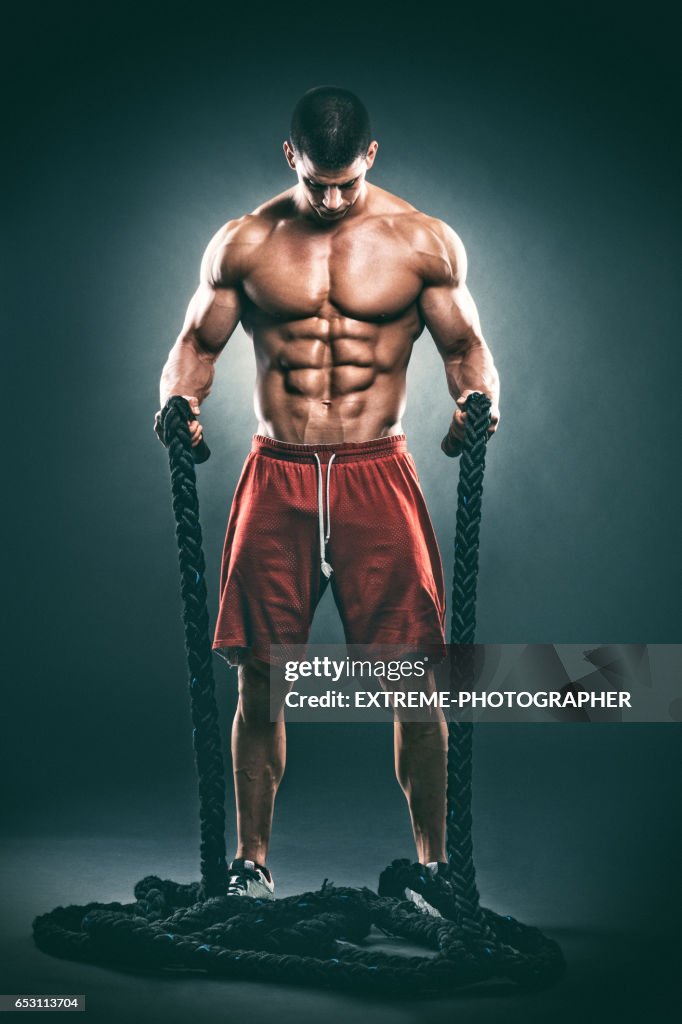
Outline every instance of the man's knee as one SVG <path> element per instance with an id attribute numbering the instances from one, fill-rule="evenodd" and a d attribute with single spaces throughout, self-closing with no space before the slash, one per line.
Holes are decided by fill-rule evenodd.
<path id="1" fill-rule="evenodd" d="M 395 727 L 399 744 L 402 749 L 435 749 L 447 750 L 447 726 L 441 713 L 428 720 L 418 721 L 395 721 Z"/>
<path id="2" fill-rule="evenodd" d="M 270 668 L 269 664 L 251 655 L 240 664 L 238 674 L 238 687 L 239 697 L 237 713 L 244 721 L 262 723 L 270 721 Z"/>

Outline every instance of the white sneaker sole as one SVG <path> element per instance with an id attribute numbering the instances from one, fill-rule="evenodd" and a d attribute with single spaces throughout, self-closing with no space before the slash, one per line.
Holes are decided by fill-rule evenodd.
<path id="1" fill-rule="evenodd" d="M 405 892 L 405 897 L 409 900 L 414 903 L 417 908 L 422 912 L 430 915 L 431 916 L 442 918 L 442 914 L 437 909 L 427 902 L 422 895 L 406 887 Z"/>

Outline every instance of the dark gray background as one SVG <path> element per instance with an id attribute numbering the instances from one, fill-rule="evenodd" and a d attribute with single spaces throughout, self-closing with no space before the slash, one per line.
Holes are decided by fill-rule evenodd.
<path id="1" fill-rule="evenodd" d="M 198 874 L 196 807 L 176 563 L 165 455 L 151 431 L 159 374 L 196 282 L 202 249 L 218 226 L 292 183 L 281 152 L 291 106 L 312 84 L 337 83 L 357 90 L 369 107 L 380 151 L 371 179 L 453 225 L 470 253 L 469 282 L 502 377 L 502 426 L 489 451 L 482 536 L 478 639 L 484 642 L 679 643 L 680 571 L 677 384 L 679 379 L 677 54 L 670 6 L 553 5 L 420 6 L 410 16 L 366 5 L 261 7 L 68 4 L 40 5 L 8 18 L 7 215 L 5 394 L 12 457 L 6 464 L 5 736 L 2 747 L 7 861 L 2 877 L 15 891 L 3 990 L 106 992 L 90 1015 L 103 1021 L 119 990 L 107 972 L 86 972 L 31 952 L 30 919 L 60 902 L 132 898 L 132 884 L 148 872 L 188 880 Z M 481 726 L 476 735 L 476 850 L 484 903 L 572 938 L 578 987 L 553 995 L 552 1017 L 571 1019 L 574 997 L 633 1006 L 632 977 L 650 993 L 653 958 L 643 970 L 644 937 L 670 932 L 676 923 L 678 727 L 555 726 Z M 272 863 L 283 893 L 333 879 L 372 886 L 387 860 L 412 853 L 407 816 L 392 776 L 390 730 L 384 726 L 292 727 L 289 766 L 278 805 Z M 199 474 L 212 612 L 228 504 L 255 425 L 250 401 L 254 370 L 249 342 L 238 330 L 220 361 L 216 384 L 202 418 L 214 456 Z M 452 409 L 439 359 L 426 333 L 414 348 L 406 426 L 450 577 L 456 466 L 438 451 Z M 330 597 L 320 607 L 312 638 L 335 643 L 342 636 Z M 218 693 L 226 731 L 234 704 L 234 675 L 216 662 Z M 510 1004 L 476 1000 L 469 1010 L 508 1017 Z M 298 1013 L 313 1018 L 343 1005 L 326 996 L 324 1006 L 301 1003 Z M 523 1019 L 546 1019 L 546 1006 L 523 1005 Z M 185 995 L 195 1016 L 199 981 Z M 344 1003 L 344 1020 L 365 1011 Z M 580 937 L 608 934 L 596 947 Z M 216 1007 L 226 993 L 213 985 Z"/>

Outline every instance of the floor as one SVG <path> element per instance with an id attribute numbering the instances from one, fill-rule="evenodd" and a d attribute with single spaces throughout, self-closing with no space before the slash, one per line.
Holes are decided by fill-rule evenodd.
<path id="1" fill-rule="evenodd" d="M 319 1021 L 372 1024 L 426 1020 L 435 1024 L 458 1018 L 470 1022 L 546 1022 L 673 1021 L 672 989 L 679 953 L 665 937 L 633 932 L 553 927 L 551 920 L 533 921 L 561 944 L 568 962 L 568 971 L 561 983 L 545 991 L 521 993 L 506 983 L 496 983 L 449 998 L 414 1001 L 378 999 L 286 986 L 224 981 L 197 975 L 177 977 L 143 975 L 56 959 L 42 953 L 33 944 L 31 929 L 32 918 L 56 906 L 93 900 L 131 902 L 134 883 L 149 873 L 182 881 L 196 880 L 195 854 L 189 843 L 152 828 L 153 836 L 102 833 L 93 828 L 67 834 L 8 836 L 4 842 L 1 875 L 4 890 L 0 956 L 3 994 L 84 994 L 89 1021 L 163 1021 L 168 1024 L 239 1019 L 251 1024 Z M 291 858 L 289 870 L 281 871 L 277 894 L 286 895 L 321 884 L 301 858 Z M 347 859 L 338 851 L 330 865 L 339 884 L 376 885 L 367 875 L 363 858 Z"/>

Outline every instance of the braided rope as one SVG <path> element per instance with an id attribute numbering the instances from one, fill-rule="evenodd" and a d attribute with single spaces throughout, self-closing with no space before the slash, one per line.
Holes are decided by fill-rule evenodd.
<path id="1" fill-rule="evenodd" d="M 34 941 L 43 951 L 62 958 L 163 972 L 192 969 L 210 975 L 407 996 L 442 995 L 475 982 L 503 976 L 526 988 L 553 984 L 563 973 L 564 961 L 558 946 L 536 929 L 480 906 L 475 880 L 471 839 L 471 726 L 464 722 L 449 726 L 448 812 L 449 879 L 431 875 L 422 865 L 396 860 L 382 873 L 378 891 L 335 887 L 325 882 L 319 890 L 272 901 L 224 895 L 225 869 L 224 816 L 224 773 L 212 674 L 204 571 L 193 453 L 186 421 L 192 417 L 185 399 L 173 397 L 164 409 L 165 436 L 169 447 L 174 512 L 176 518 L 196 760 L 199 778 L 202 882 L 182 884 L 148 875 L 134 886 L 135 903 L 95 903 L 58 908 L 33 920 Z M 456 539 L 456 574 L 464 571 L 467 580 L 456 579 L 452 639 L 464 652 L 473 640 L 478 535 L 487 410 L 472 396 L 462 459 Z M 423 956 L 394 955 L 358 947 L 372 927 L 431 952 Z M 440 917 L 423 914 L 413 903 L 385 893 L 401 893 L 409 885 L 442 913 Z"/>
<path id="2" fill-rule="evenodd" d="M 214 896 L 224 891 L 227 880 L 225 837 L 225 775 L 215 691 L 202 540 L 194 459 L 188 423 L 192 416 L 186 399 L 175 397 L 168 402 L 162 414 L 162 423 L 169 454 L 172 499 L 179 556 L 185 642 L 189 673 L 189 686 L 195 757 L 199 785 L 200 843 L 201 872 L 205 896 Z"/>
<path id="3" fill-rule="evenodd" d="M 467 415 L 465 437 L 461 455 L 456 522 L 451 610 L 450 661 L 452 689 L 462 688 L 471 678 L 473 668 L 479 540 L 482 509 L 483 479 L 491 403 L 486 395 L 474 393 L 468 396 L 464 409 Z M 472 836 L 472 750 L 473 728 L 470 723 L 451 720 L 448 724 L 447 845 L 450 879 L 464 928 L 475 932 L 485 930 L 484 918 L 481 910 L 475 876 Z"/>

